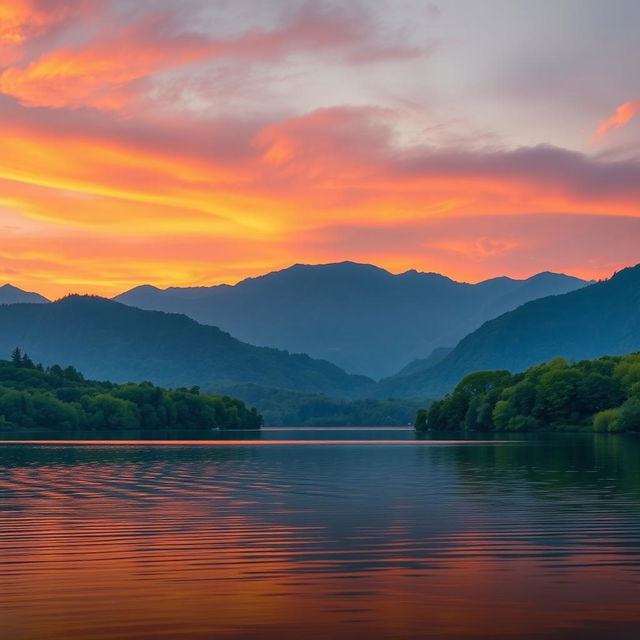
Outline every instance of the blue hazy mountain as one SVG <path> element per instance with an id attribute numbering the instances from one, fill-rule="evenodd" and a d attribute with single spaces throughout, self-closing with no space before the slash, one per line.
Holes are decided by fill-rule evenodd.
<path id="1" fill-rule="evenodd" d="M 44 303 L 49 302 L 48 299 L 38 293 L 28 292 L 18 288 L 10 284 L 6 284 L 0 287 L 0 305 L 4 304 L 27 303 Z"/>
<path id="2" fill-rule="evenodd" d="M 290 354 L 285 351 L 248 345 L 215 327 L 201 325 L 184 315 L 141 310 L 98 297 L 84 296 L 71 296 L 49 304 L 16 304 L 0 306 L 0 353 L 7 356 L 16 346 L 28 352 L 33 360 L 48 365 L 56 363 L 75 366 L 91 378 L 122 382 L 149 381 L 163 386 L 176 387 L 198 385 L 208 392 L 230 384 L 251 383 L 299 391 L 328 394 L 342 397 L 366 395 L 372 381 L 364 377 L 348 374 L 335 365 L 325 361 L 315 360 L 304 354 Z"/>
<path id="3" fill-rule="evenodd" d="M 217 326 L 245 342 L 305 353 L 315 358 L 326 359 L 351 372 L 377 377 L 393 374 L 413 360 L 427 357 L 436 348 L 454 346 L 459 340 L 484 322 L 535 298 L 574 290 L 585 286 L 585 281 L 561 274 L 543 273 L 524 280 L 501 277 L 474 284 L 456 282 L 440 274 L 411 271 L 396 275 L 373 265 L 344 262 L 324 265 L 298 265 L 258 277 L 244 280 L 233 286 L 223 285 L 208 287 L 159 289 L 146 284 L 115 297 L 117 301 L 145 309 L 183 313 L 202 323 Z"/>
<path id="4" fill-rule="evenodd" d="M 437 397 L 450 390 L 468 373 L 481 370 L 507 369 L 513 371 L 522 371 L 530 366 L 561 356 L 573 361 L 596 358 L 605 355 L 620 355 L 640 350 L 640 265 L 621 270 L 611 278 L 563 295 L 551 296 L 529 302 L 484 324 L 465 338 L 444 358 L 429 368 L 394 376 L 380 382 L 375 393 L 380 397 Z"/>
<path id="5" fill-rule="evenodd" d="M 435 349 L 434 349 L 428 357 L 414 360 L 407 365 L 396 374 L 398 376 L 406 376 L 424 371 L 433 367 L 445 358 L 453 349 L 453 347 L 440 347 Z"/>

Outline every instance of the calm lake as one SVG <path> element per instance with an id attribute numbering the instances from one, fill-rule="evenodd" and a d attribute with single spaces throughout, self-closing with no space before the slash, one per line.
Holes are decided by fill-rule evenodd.
<path id="1" fill-rule="evenodd" d="M 485 441 L 418 441 L 411 430 L 266 430 L 262 433 L 226 434 L 220 442 L 0 443 L 0 636 L 3 640 L 320 639 L 357 637 L 363 639 L 632 639 L 640 638 L 640 438 L 583 434 L 554 434 Z"/>

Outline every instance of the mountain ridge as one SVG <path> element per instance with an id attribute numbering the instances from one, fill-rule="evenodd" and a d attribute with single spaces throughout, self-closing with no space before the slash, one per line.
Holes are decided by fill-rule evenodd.
<path id="1" fill-rule="evenodd" d="M 316 358 L 329 360 L 345 370 L 377 378 L 394 374 L 410 362 L 428 356 L 435 348 L 451 346 L 488 319 L 507 311 L 532 298 L 575 289 L 588 284 L 579 278 L 548 272 L 520 280 L 504 276 L 473 284 L 455 281 L 440 274 L 410 270 L 397 275 L 374 265 L 346 261 L 321 265 L 294 264 L 286 269 L 243 280 L 234 285 L 215 285 L 211 287 L 159 289 L 150 285 L 141 285 L 114 297 L 116 301 L 146 309 L 185 313 L 199 322 L 219 327 L 245 342 L 306 353 Z"/>
<path id="2" fill-rule="evenodd" d="M 466 374 L 481 370 L 504 369 L 512 371 L 522 371 L 533 365 L 561 356 L 571 361 L 596 358 L 606 355 L 621 355 L 640 350 L 640 264 L 617 272 L 611 278 L 562 295 L 550 296 L 528 302 L 515 309 L 487 322 L 461 340 L 449 354 L 431 368 L 403 376 L 393 376 L 380 382 L 376 389 L 376 396 L 412 397 L 416 396 L 437 397 L 450 390 Z"/>
<path id="3" fill-rule="evenodd" d="M 348 374 L 332 363 L 313 359 L 305 354 L 293 354 L 280 350 L 245 344 L 216 327 L 201 325 L 185 315 L 142 310 L 96 296 L 71 295 L 47 304 L 21 303 L 0 307 L 0 352 L 8 353 L 17 346 L 29 352 L 33 359 L 47 364 L 58 362 L 77 367 L 93 378 L 121 382 L 146 380 L 169 387 L 198 385 L 213 391 L 215 386 L 232 383 L 254 383 L 302 391 L 322 392 L 340 397 L 358 396 L 373 383 L 370 379 Z"/>
<path id="4" fill-rule="evenodd" d="M 4 304 L 29 303 L 45 303 L 50 302 L 47 298 L 36 292 L 29 292 L 14 286 L 9 283 L 0 286 L 0 304 Z"/>

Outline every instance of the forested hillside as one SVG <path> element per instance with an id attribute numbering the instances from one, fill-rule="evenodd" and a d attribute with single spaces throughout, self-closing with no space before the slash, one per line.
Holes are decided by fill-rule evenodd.
<path id="1" fill-rule="evenodd" d="M 77 429 L 190 429 L 197 430 L 216 429 L 255 429 L 261 427 L 262 419 L 255 409 L 250 410 L 239 400 L 224 396 L 201 394 L 198 388 L 167 390 L 149 383 L 133 384 L 118 384 L 88 380 L 73 367 L 35 365 L 29 356 L 15 349 L 10 361 L 0 360 L 0 430 L 5 432 L 17 429 L 40 429 L 65 431 Z"/>
<path id="2" fill-rule="evenodd" d="M 318 394 L 296 392 L 250 384 L 227 386 L 220 391 L 241 399 L 251 406 L 256 406 L 264 418 L 265 426 L 329 426 L 333 427 L 406 426 L 412 424 L 416 412 L 421 405 L 421 402 L 404 399 L 363 399 L 349 400 Z"/>
<path id="3" fill-rule="evenodd" d="M 47 365 L 58 363 L 75 366 L 91 378 L 123 382 L 149 381 L 166 387 L 199 386 L 205 391 L 215 392 L 217 388 L 228 384 L 251 383 L 306 392 L 321 393 L 343 397 L 365 395 L 372 381 L 364 377 L 350 375 L 329 362 L 315 360 L 304 354 L 292 354 L 275 349 L 257 347 L 243 343 L 215 327 L 202 325 L 183 315 L 141 310 L 98 297 L 84 296 L 70 296 L 50 304 L 19 304 L 0 306 L 0 352 L 8 353 L 17 345 L 30 353 L 35 360 Z"/>

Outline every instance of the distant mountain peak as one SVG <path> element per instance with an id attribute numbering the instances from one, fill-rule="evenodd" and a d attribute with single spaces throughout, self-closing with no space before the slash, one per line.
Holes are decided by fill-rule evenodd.
<path id="1" fill-rule="evenodd" d="M 90 294 L 71 293 L 58 299 L 51 304 L 58 304 L 69 301 L 85 300 L 94 301 L 103 301 L 113 303 L 115 302 L 100 295 Z"/>
<path id="2" fill-rule="evenodd" d="M 143 285 L 138 285 L 124 292 L 119 295 L 124 295 L 130 293 L 136 292 L 140 293 L 149 292 L 160 292 L 164 290 L 154 285 L 148 284 L 141 284 Z"/>
<path id="3" fill-rule="evenodd" d="M 23 290 L 9 283 L 0 286 L 0 304 L 33 303 L 45 303 L 50 301 L 40 294 Z"/>
<path id="4" fill-rule="evenodd" d="M 507 369 L 516 372 L 557 357 L 563 357 L 571 361 L 596 358 L 606 355 L 619 355 L 640 350 L 640 264 L 620 271 L 610 278 L 587 286 L 571 287 L 572 277 L 546 272 L 525 282 L 537 284 L 533 289 L 544 288 L 558 279 L 568 285 L 567 291 L 533 299 L 487 322 L 461 340 L 452 352 L 430 369 L 413 365 L 394 378 L 390 378 L 378 387 L 382 397 L 391 397 L 395 395 L 435 397 L 450 390 L 463 376 L 473 371 Z M 533 288 L 522 284 L 516 292 Z M 585 283 L 577 278 L 573 282 Z"/>
<path id="5" fill-rule="evenodd" d="M 60 308 L 69 307 L 73 308 L 77 307 L 85 309 L 93 309 L 109 307 L 124 306 L 123 304 L 117 301 L 96 295 L 71 293 L 50 303 L 53 308 Z"/>
<path id="6" fill-rule="evenodd" d="M 540 278 L 531 282 L 504 277 L 478 284 L 462 283 L 437 273 L 412 270 L 396 274 L 371 264 L 346 260 L 324 264 L 295 264 L 283 269 L 243 280 L 234 285 L 159 289 L 145 285 L 113 299 L 120 302 L 145 309 L 185 314 L 199 322 L 215 326 L 250 344 L 280 348 L 333 362 L 348 371 L 378 377 L 392 374 L 413 360 L 426 358 L 434 348 L 454 344 L 484 322 L 529 300 L 581 287 L 586 283 L 566 277 Z"/>
<path id="7" fill-rule="evenodd" d="M 329 263 L 316 264 L 296 263 L 280 271 L 271 272 L 271 274 L 276 273 L 280 273 L 294 270 L 299 271 L 341 271 L 364 272 L 375 272 L 390 273 L 385 269 L 369 263 L 362 263 L 346 260 L 337 262 Z"/>
<path id="8" fill-rule="evenodd" d="M 395 274 L 377 265 L 348 260 L 327 263 L 295 263 L 289 266 L 259 275 L 246 278 L 233 285 L 225 284 L 186 286 L 172 286 L 163 288 L 147 283 L 136 286 L 117 295 L 113 299 L 118 300 L 122 297 L 140 294 L 144 295 L 173 294 L 183 296 L 187 293 L 192 299 L 200 294 L 204 295 L 215 289 L 241 287 L 246 284 L 275 279 L 292 275 L 301 275 L 327 273 L 377 274 L 399 279 L 406 278 L 415 278 L 452 283 L 457 285 L 472 286 L 478 286 L 502 283 L 525 283 L 531 281 L 541 281 L 547 279 L 561 279 L 588 284 L 588 282 L 579 278 L 561 273 L 549 271 L 543 271 L 526 278 L 514 278 L 505 275 L 487 279 L 474 284 L 464 281 L 460 281 L 439 273 L 431 271 L 421 271 L 414 268 Z"/>
<path id="9" fill-rule="evenodd" d="M 417 278 L 450 282 L 450 283 L 461 284 L 449 277 L 435 272 L 426 272 L 413 269 L 408 270 L 398 274 L 394 274 L 394 277 L 399 278 L 408 277 L 413 278 Z"/>
<path id="10" fill-rule="evenodd" d="M 611 280 L 619 280 L 629 278 L 640 278 L 640 263 L 635 265 L 627 267 L 616 272 L 612 275 Z"/>
<path id="11" fill-rule="evenodd" d="M 496 282 L 515 282 L 519 281 L 518 279 L 510 277 L 511 276 L 502 275 L 504 276 L 498 276 L 484 280 L 477 284 L 482 284 Z"/>
<path id="12" fill-rule="evenodd" d="M 561 279 L 582 280 L 579 278 L 562 273 L 555 272 L 547 270 L 533 275 L 523 281 L 547 280 L 554 279 Z"/>

